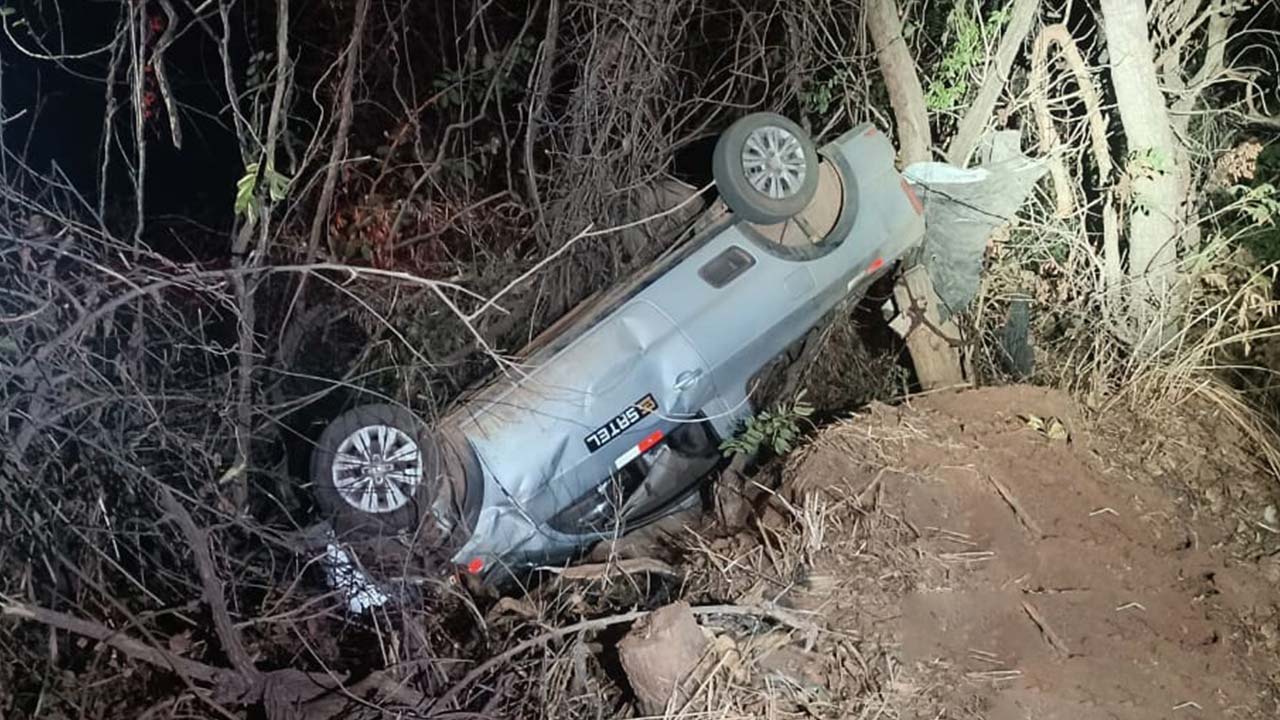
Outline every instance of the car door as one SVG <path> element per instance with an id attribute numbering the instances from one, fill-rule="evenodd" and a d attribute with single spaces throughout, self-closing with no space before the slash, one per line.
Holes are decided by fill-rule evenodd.
<path id="1" fill-rule="evenodd" d="M 602 332 L 615 338 L 636 336 L 636 328 L 645 327 L 651 339 L 642 352 L 632 354 L 616 368 L 600 373 L 591 393 L 604 411 L 618 410 L 582 439 L 592 454 L 576 471 L 575 487 L 594 482 L 604 520 L 626 525 L 656 514 L 683 494 L 718 461 L 718 451 L 710 437 L 699 443 L 699 411 L 717 396 L 712 370 L 687 334 L 652 301 L 640 297 L 608 322 L 617 324 Z"/>
<path id="2" fill-rule="evenodd" d="M 813 300 L 815 285 L 810 263 L 788 259 L 768 252 L 734 224 L 723 228 L 715 238 L 650 289 L 661 306 L 696 345 L 712 369 L 712 378 L 718 391 L 718 401 L 705 409 L 722 435 L 732 434 L 738 421 L 752 414 L 745 381 L 814 324 L 816 312 Z"/>
<path id="3" fill-rule="evenodd" d="M 486 461 L 486 469 L 505 495 L 535 523 L 561 516 L 566 508 L 577 508 L 556 529 L 573 534 L 609 530 L 599 524 L 616 519 L 618 507 L 627 499 L 608 495 L 612 483 L 641 456 L 650 456 L 666 445 L 665 438 L 717 394 L 710 368 L 689 339 L 663 310 L 643 298 L 634 298 L 559 352 L 532 368 L 527 375 L 466 422 L 463 429 Z M 602 507 L 585 521 L 577 517 L 603 502 L 615 503 L 615 508 Z M 669 493 L 653 493 L 654 503 Z"/>

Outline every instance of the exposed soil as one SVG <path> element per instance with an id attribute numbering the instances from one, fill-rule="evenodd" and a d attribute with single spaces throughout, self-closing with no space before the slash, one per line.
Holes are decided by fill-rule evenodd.
<path id="1" fill-rule="evenodd" d="M 1053 719 L 1259 718 L 1280 716 L 1280 528 L 1272 528 L 1274 480 L 1263 476 L 1211 408 L 1161 421 L 1113 414 L 1104 423 L 1087 423 L 1066 396 L 1039 388 L 1009 387 L 923 397 L 901 407 L 880 406 L 827 428 L 784 469 L 782 491 L 757 507 L 748 533 L 698 531 L 685 559 L 694 601 L 776 602 L 821 628 L 804 633 L 802 623 L 764 633 L 721 625 L 714 634 L 734 637 L 735 661 L 751 679 L 738 681 L 761 691 L 756 700 L 734 702 L 745 713 L 839 717 Z M 1172 440 L 1152 442 L 1162 428 Z"/>

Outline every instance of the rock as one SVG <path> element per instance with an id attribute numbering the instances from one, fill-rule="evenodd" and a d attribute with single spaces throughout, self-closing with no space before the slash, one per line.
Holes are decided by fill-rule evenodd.
<path id="1" fill-rule="evenodd" d="M 688 604 L 681 602 L 662 607 L 637 623 L 618 645 L 619 658 L 642 711 L 647 714 L 662 716 L 670 703 L 677 710 L 688 700 L 697 683 L 695 670 L 708 651 L 708 641 L 694 617 Z"/>
<path id="2" fill-rule="evenodd" d="M 1274 584 L 1280 584 L 1280 556 L 1271 556 L 1263 559 L 1260 563 L 1262 574 L 1268 581 Z"/>

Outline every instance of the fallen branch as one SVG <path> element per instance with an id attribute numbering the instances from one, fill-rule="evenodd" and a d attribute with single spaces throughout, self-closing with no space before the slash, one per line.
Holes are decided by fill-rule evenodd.
<path id="1" fill-rule="evenodd" d="M 250 682 L 259 682 L 260 674 L 254 665 L 234 627 L 227 609 L 221 581 L 218 579 L 210 551 L 208 533 L 197 526 L 189 513 L 177 500 L 168 488 L 163 488 L 161 495 L 162 506 L 181 530 L 194 555 L 196 567 L 201 580 L 204 601 L 209 606 L 217 635 L 233 667 Z"/>
<path id="2" fill-rule="evenodd" d="M 1055 652 L 1065 659 L 1072 655 L 1061 638 L 1051 627 L 1035 606 L 1025 600 L 1022 604 L 1023 609 L 1037 627 L 1045 640 Z"/>
<path id="3" fill-rule="evenodd" d="M 988 480 L 1003 500 L 1008 505 L 1019 522 L 1036 540 L 1044 537 L 1044 532 L 1031 516 L 1025 511 L 1019 502 L 1006 486 L 993 476 L 987 475 Z"/>
<path id="4" fill-rule="evenodd" d="M 627 575 L 643 573 L 661 574 L 676 577 L 681 573 L 667 563 L 653 558 L 642 557 L 640 558 L 629 558 L 616 561 L 571 566 L 566 568 L 544 568 L 565 580 L 583 580 L 604 578 L 615 572 Z"/>
<path id="5" fill-rule="evenodd" d="M 372 673 L 353 685 L 346 687 L 347 674 L 302 671 L 288 668 L 264 672 L 255 671 L 255 682 L 249 683 L 241 672 L 188 659 L 167 650 L 145 644 L 103 624 L 41 607 L 31 605 L 0 595 L 0 615 L 38 623 L 95 640 L 116 650 L 128 657 L 178 674 L 184 678 L 212 686 L 212 698 L 200 697 L 229 719 L 237 716 L 216 703 L 248 705 L 263 702 L 269 720 L 298 720 L 306 718 L 352 717 L 346 709 L 350 703 L 365 703 L 359 696 L 371 690 L 407 706 L 421 705 L 426 698 L 382 671 Z"/>
<path id="6" fill-rule="evenodd" d="M 216 684 L 225 679 L 230 671 L 187 659 L 165 650 L 147 645 L 107 626 L 56 611 L 15 601 L 0 595 L 0 615 L 36 622 L 47 626 L 93 639 L 117 650 L 127 656 L 205 683 Z"/>

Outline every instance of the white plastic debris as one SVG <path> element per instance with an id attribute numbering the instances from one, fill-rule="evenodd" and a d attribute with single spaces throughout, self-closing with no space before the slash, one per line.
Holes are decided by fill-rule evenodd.
<path id="1" fill-rule="evenodd" d="M 995 229 L 1011 221 L 1046 170 L 1042 161 L 1026 157 L 1019 151 L 1017 131 L 998 134 L 987 160 L 977 168 L 961 168 L 938 162 L 915 163 L 904 169 L 903 176 L 914 187 L 924 206 L 926 229 L 921 261 L 929 272 L 942 303 L 939 309 L 943 320 L 964 309 L 977 294 L 987 242 Z"/>
<path id="2" fill-rule="evenodd" d="M 350 613 L 361 614 L 372 608 L 383 606 L 390 599 L 353 560 L 348 552 L 331 540 L 327 545 L 323 561 L 328 585 L 345 594 Z"/>

